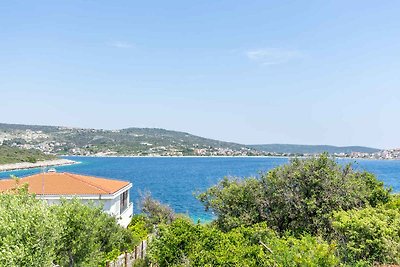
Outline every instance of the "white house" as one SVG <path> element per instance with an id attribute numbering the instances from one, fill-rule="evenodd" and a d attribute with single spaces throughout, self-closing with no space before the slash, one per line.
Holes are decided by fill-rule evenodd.
<path id="1" fill-rule="evenodd" d="M 59 203 L 61 199 L 67 199 L 78 198 L 85 202 L 93 201 L 96 204 L 102 204 L 105 212 L 117 217 L 118 223 L 124 227 L 127 227 L 133 214 L 133 206 L 129 199 L 129 190 L 133 185 L 129 182 L 124 181 L 67 173 L 47 172 L 49 173 L 41 173 L 26 177 L 20 179 L 19 184 L 28 184 L 28 189 L 29 193 L 35 194 L 37 198 L 44 199 L 50 204 L 55 204 Z M 0 193 L 9 190 L 16 186 L 14 179 L 4 179 L 0 181 Z"/>

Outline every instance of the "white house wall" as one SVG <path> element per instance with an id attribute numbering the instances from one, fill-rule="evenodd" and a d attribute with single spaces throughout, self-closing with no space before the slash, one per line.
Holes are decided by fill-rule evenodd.
<path id="1" fill-rule="evenodd" d="M 118 222 L 122 227 L 127 227 L 133 214 L 133 205 L 130 201 L 130 195 L 128 192 L 128 206 L 126 210 L 120 215 L 120 195 L 131 187 L 119 191 L 113 195 L 101 196 L 97 195 L 90 196 L 84 195 L 69 196 L 51 195 L 53 196 L 46 195 L 44 196 L 38 195 L 37 198 L 46 200 L 49 205 L 60 204 L 62 198 L 67 199 L 71 199 L 75 198 L 79 199 L 86 204 L 90 202 L 94 203 L 96 205 L 103 205 L 103 211 L 118 218 Z"/>

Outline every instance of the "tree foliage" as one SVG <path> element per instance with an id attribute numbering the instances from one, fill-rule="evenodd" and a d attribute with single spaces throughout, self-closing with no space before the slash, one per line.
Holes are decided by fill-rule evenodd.
<path id="1" fill-rule="evenodd" d="M 62 266 L 103 266 L 106 259 L 115 254 L 118 255 L 123 251 L 133 246 L 132 237 L 128 230 L 118 225 L 115 218 L 103 212 L 101 208 L 90 204 L 84 204 L 77 199 L 69 201 L 64 200 L 60 205 L 50 206 L 45 202 L 28 193 L 26 185 L 19 185 L 16 178 L 16 187 L 8 192 L 0 194 L 0 266 L 51 266 L 55 264 Z"/>
<path id="2" fill-rule="evenodd" d="M 214 223 L 221 229 L 226 231 L 242 225 L 251 225 L 255 223 L 266 221 L 270 227 L 281 233 L 288 231 L 296 233 L 324 234 L 331 232 L 330 218 L 333 211 L 340 209 L 346 210 L 365 207 L 370 205 L 375 206 L 388 201 L 390 190 L 384 188 L 383 183 L 377 180 L 375 176 L 369 173 L 356 171 L 350 165 L 340 166 L 335 160 L 330 158 L 326 153 L 317 157 L 305 159 L 293 159 L 289 164 L 278 167 L 262 175 L 258 178 L 234 179 L 225 179 L 215 186 L 197 196 L 207 209 L 212 209 L 217 217 Z"/>
<path id="3" fill-rule="evenodd" d="M 131 236 L 127 230 L 118 225 L 115 218 L 103 212 L 101 208 L 90 204 L 83 204 L 77 199 L 71 200 L 63 200 L 60 205 L 51 206 L 51 210 L 56 216 L 60 222 L 61 230 L 61 235 L 57 242 L 57 247 L 56 262 L 63 266 L 97 266 L 102 263 L 107 254 L 115 250 L 122 251 L 131 246 L 132 242 Z"/>
<path id="4" fill-rule="evenodd" d="M 139 214 L 133 216 L 129 225 L 128 224 L 128 229 L 130 232 L 132 236 L 133 242 L 136 246 L 137 245 L 143 240 L 145 240 L 152 231 L 153 230 L 153 226 L 148 218 L 148 217 L 143 214 Z"/>
<path id="5" fill-rule="evenodd" d="M 162 223 L 166 223 L 168 224 L 175 220 L 176 216 L 172 208 L 167 205 L 161 203 L 157 200 L 153 198 L 152 198 L 150 193 L 145 193 L 142 198 L 141 201 L 141 206 L 143 213 L 147 215 L 147 217 L 151 224 L 156 225 Z"/>
<path id="6" fill-rule="evenodd" d="M 58 219 L 50 211 L 45 203 L 22 191 L 23 192 L 8 194 L 0 194 L 0 266 L 34 266 L 32 267 L 50 266 L 54 258 L 56 252 L 55 245 L 60 235 Z"/>
<path id="7" fill-rule="evenodd" d="M 369 207 L 364 209 L 335 212 L 333 216 L 333 224 L 339 245 L 339 252 L 344 262 L 351 264 L 356 264 L 369 266 L 377 262 L 383 264 L 400 264 L 400 208 L 395 206 L 399 203 L 395 203 L 377 208 Z"/>
<path id="8" fill-rule="evenodd" d="M 157 236 L 150 245 L 149 250 L 150 259 L 158 263 L 160 267 L 167 266 L 260 266 L 334 266 L 339 262 L 334 253 L 335 247 L 323 241 L 323 240 L 306 235 L 299 238 L 289 237 L 278 237 L 274 231 L 266 227 L 265 223 L 255 225 L 251 227 L 239 227 L 225 233 L 216 228 L 205 225 L 195 224 L 186 219 L 179 218 L 170 225 L 161 225 Z"/>
<path id="9" fill-rule="evenodd" d="M 265 208 L 266 193 L 259 179 L 255 178 L 248 178 L 243 180 L 238 178 L 229 178 L 225 177 L 220 183 L 210 188 L 205 192 L 198 195 L 199 200 L 205 204 L 206 210 L 211 209 L 216 216 L 214 223 L 222 230 L 227 231 L 233 228 L 243 225 L 248 226 L 267 220 L 267 214 Z"/>
<path id="10" fill-rule="evenodd" d="M 351 165 L 341 166 L 333 159 L 325 154 L 314 158 L 293 160 L 288 164 L 274 169 L 258 177 L 225 179 L 198 196 L 207 209 L 212 209 L 217 217 L 210 225 L 193 224 L 190 220 L 176 217 L 166 224 L 164 220 L 152 220 L 159 223 L 156 236 L 150 244 L 149 253 L 150 260 L 162 266 L 372 266 L 378 264 L 398 264 L 400 260 L 400 196 L 390 195 L 390 191 L 370 173 L 354 170 Z"/>

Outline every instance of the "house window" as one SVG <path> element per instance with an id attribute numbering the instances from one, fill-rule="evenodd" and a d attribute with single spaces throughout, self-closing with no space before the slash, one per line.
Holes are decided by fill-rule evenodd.
<path id="1" fill-rule="evenodd" d="M 125 211 L 128 206 L 128 190 L 124 192 L 120 195 L 120 214 L 121 214 Z"/>

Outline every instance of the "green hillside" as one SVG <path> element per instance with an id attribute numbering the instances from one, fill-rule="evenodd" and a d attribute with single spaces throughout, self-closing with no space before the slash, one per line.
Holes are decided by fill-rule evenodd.
<path id="1" fill-rule="evenodd" d="M 368 153 L 374 153 L 380 151 L 380 149 L 373 148 L 360 146 L 351 146 L 341 147 L 326 145 L 307 145 L 285 144 L 265 144 L 263 145 L 249 145 L 249 147 L 262 151 L 267 152 L 283 153 L 306 154 L 319 154 L 325 152 L 332 153 L 330 154 L 338 153 L 336 154 L 343 153 L 348 154 L 353 152 Z"/>
<path id="2" fill-rule="evenodd" d="M 379 149 L 358 146 L 340 147 L 321 145 L 301 145 L 279 144 L 257 145 L 247 145 L 204 138 L 184 132 L 174 131 L 156 128 L 130 128 L 118 130 L 89 129 L 53 126 L 24 125 L 14 124 L 0 124 L 0 144 L 21 147 L 27 144 L 44 152 L 61 155 L 128 155 L 145 156 L 149 155 L 172 156 L 188 156 L 192 155 L 207 156 L 231 156 L 291 154 L 319 154 L 325 152 L 332 153 L 345 153 L 358 152 L 373 153 L 379 151 Z"/>
<path id="3" fill-rule="evenodd" d="M 21 162 L 29 162 L 33 163 L 39 161 L 46 160 L 55 159 L 56 157 L 52 155 L 47 155 L 40 151 L 35 149 L 23 149 L 19 148 L 0 145 L 0 164 L 18 163 Z"/>
<path id="4" fill-rule="evenodd" d="M 43 151 L 56 154 L 92 155 L 98 153 L 104 153 L 120 155 L 259 155 L 260 153 L 253 149 L 248 148 L 244 145 L 204 138 L 187 133 L 154 128 L 131 128 L 118 130 L 87 129 L 51 126 L 38 126 L 7 124 L 0 124 L 0 135 L 8 135 L 8 140 L 3 142 L 8 145 L 17 145 L 28 144 L 36 146 Z"/>

